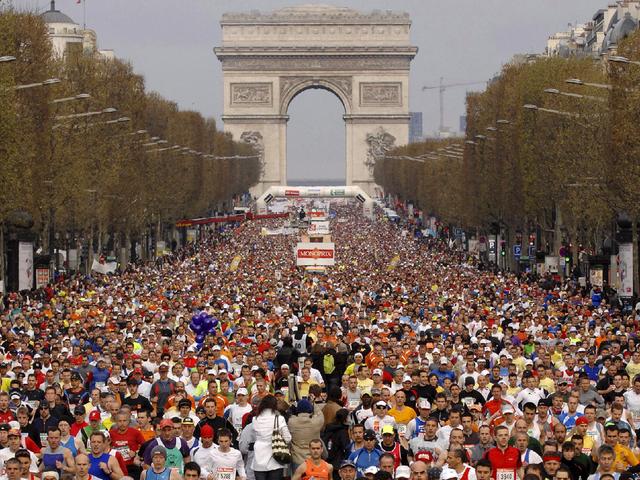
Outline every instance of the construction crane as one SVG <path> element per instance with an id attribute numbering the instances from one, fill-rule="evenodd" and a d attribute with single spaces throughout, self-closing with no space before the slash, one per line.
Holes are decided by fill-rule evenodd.
<path id="1" fill-rule="evenodd" d="M 486 84 L 488 81 L 480 81 L 460 83 L 444 84 L 443 82 L 444 78 L 440 77 L 439 85 L 433 86 L 423 86 L 422 89 L 423 91 L 435 89 L 439 89 L 439 102 L 440 124 L 439 130 L 440 132 L 444 131 L 444 92 L 449 88 L 463 86 L 469 86 L 473 85 Z"/>

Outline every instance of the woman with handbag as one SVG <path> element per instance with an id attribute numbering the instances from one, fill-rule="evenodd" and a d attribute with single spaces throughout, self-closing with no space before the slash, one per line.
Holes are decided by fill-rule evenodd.
<path id="1" fill-rule="evenodd" d="M 254 456 L 252 464 L 256 480 L 282 480 L 285 466 L 291 461 L 291 457 L 288 445 L 291 441 L 291 436 L 285 418 L 278 412 L 276 396 L 267 395 L 260 402 L 252 422 L 255 433 Z"/>

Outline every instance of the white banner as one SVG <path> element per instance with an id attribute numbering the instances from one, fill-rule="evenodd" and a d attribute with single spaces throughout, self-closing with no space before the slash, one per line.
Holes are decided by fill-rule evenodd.
<path id="1" fill-rule="evenodd" d="M 30 242 L 19 242 L 18 249 L 18 289 L 21 290 L 29 289 L 33 288 L 34 282 L 33 253 L 33 244 Z"/>
<path id="2" fill-rule="evenodd" d="M 299 242 L 295 247 L 296 263 L 299 266 L 316 266 L 320 265 L 325 266 L 331 266 L 335 265 L 335 244 L 332 242 L 319 243 L 307 242 Z"/>
<path id="3" fill-rule="evenodd" d="M 103 274 L 114 273 L 117 268 L 117 262 L 106 262 L 102 263 L 94 258 L 91 270 Z"/>
<path id="4" fill-rule="evenodd" d="M 296 234 L 297 229 L 290 227 L 281 227 L 273 229 L 270 229 L 263 227 L 260 234 L 263 236 L 289 235 Z"/>
<path id="5" fill-rule="evenodd" d="M 69 249 L 68 267 L 70 270 L 74 270 L 78 269 L 79 264 L 78 253 L 78 249 Z"/>
<path id="6" fill-rule="evenodd" d="M 330 233 L 330 221 L 312 221 L 309 226 L 308 231 L 309 234 L 317 234 L 322 235 Z"/>
<path id="7" fill-rule="evenodd" d="M 620 296 L 628 298 L 633 296 L 633 243 L 625 243 L 619 245 L 619 261 L 618 266 L 620 282 L 620 290 L 619 292 Z"/>
<path id="8" fill-rule="evenodd" d="M 469 254 L 475 257 L 479 257 L 480 248 L 480 244 L 478 240 L 474 239 L 470 239 L 468 242 L 468 250 Z"/>

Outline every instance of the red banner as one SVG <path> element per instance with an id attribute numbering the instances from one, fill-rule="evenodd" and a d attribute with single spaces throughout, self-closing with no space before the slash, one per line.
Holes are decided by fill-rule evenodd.
<path id="1" fill-rule="evenodd" d="M 298 249 L 298 258 L 334 258 L 334 250 L 306 249 Z"/>
<path id="2" fill-rule="evenodd" d="M 176 227 L 188 227 L 218 223 L 239 222 L 247 220 L 254 220 L 276 218 L 284 218 L 288 217 L 288 213 L 275 213 L 259 215 L 248 212 L 246 215 L 242 214 L 225 216 L 190 219 L 184 219 L 176 222 Z"/>

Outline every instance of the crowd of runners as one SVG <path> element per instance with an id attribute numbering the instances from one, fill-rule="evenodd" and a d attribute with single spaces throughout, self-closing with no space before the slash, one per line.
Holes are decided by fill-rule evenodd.
<path id="1" fill-rule="evenodd" d="M 336 206 L 330 227 L 338 261 L 326 274 L 312 274 L 294 265 L 295 235 L 261 235 L 261 228 L 281 226 L 281 218 L 249 222 L 204 234 L 200 242 L 186 247 L 156 263 L 133 265 L 117 275 L 72 278 L 38 291 L 4 296 L 1 315 L 0 468 L 1 479 L 153 480 L 317 480 L 365 478 L 369 480 L 616 480 L 633 477 L 640 458 L 637 437 L 640 427 L 640 352 L 637 348 L 637 316 L 609 306 L 605 295 L 585 291 L 574 283 L 487 271 L 464 253 L 450 248 L 446 239 L 422 238 L 408 224 L 366 220 L 354 206 Z M 203 310 L 213 319 L 214 330 L 199 344 L 189 326 L 193 315 Z"/>

